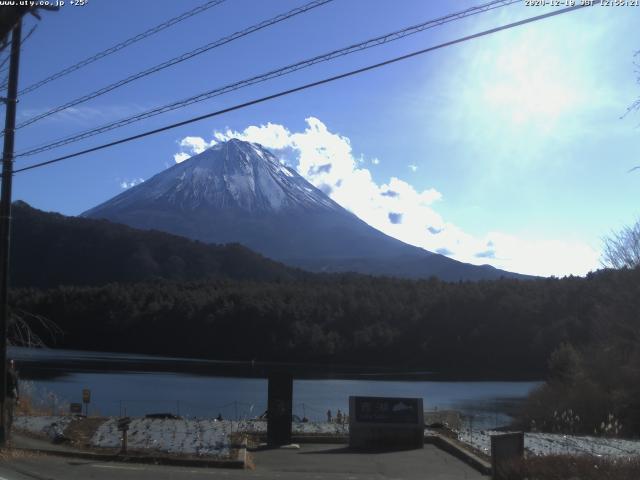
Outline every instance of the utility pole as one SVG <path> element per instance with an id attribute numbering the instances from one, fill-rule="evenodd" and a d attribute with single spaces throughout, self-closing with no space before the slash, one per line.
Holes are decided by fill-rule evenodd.
<path id="1" fill-rule="evenodd" d="M 7 423 L 7 349 L 8 307 L 9 261 L 11 222 L 11 209 L 13 165 L 18 78 L 22 20 L 20 19 L 13 28 L 7 94 L 6 101 L 6 111 L 1 188 L 0 197 L 0 363 L 0 447 L 4 447 L 8 438 Z"/>

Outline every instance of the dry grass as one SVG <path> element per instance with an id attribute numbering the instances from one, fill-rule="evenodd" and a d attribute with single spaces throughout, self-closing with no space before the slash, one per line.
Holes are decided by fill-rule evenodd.
<path id="1" fill-rule="evenodd" d="M 520 463 L 514 464 L 510 467 L 504 478 L 508 480 L 520 480 L 524 478 L 532 480 L 640 480 L 640 459 L 636 458 L 608 459 L 585 456 L 577 456 L 557 455 L 555 456 L 541 456 L 531 457 Z"/>
<path id="2" fill-rule="evenodd" d="M 19 380 L 19 389 L 20 395 L 19 402 L 14 411 L 16 415 L 39 416 L 60 415 L 64 416 L 69 414 L 69 401 L 59 397 L 56 392 L 38 386 L 31 381 Z"/>
<path id="3" fill-rule="evenodd" d="M 16 459 L 32 458 L 41 455 L 37 453 L 19 450 L 14 450 L 10 448 L 6 448 L 4 449 L 0 449 L 0 463 L 11 460 Z"/>
<path id="4" fill-rule="evenodd" d="M 247 452 L 247 454 L 245 464 L 245 469 L 250 470 L 254 470 L 257 468 L 256 467 L 253 456 L 250 452 Z"/>
<path id="5" fill-rule="evenodd" d="M 39 408 L 35 406 L 30 396 L 25 394 L 21 396 L 19 401 L 14 410 L 14 415 L 19 416 L 39 416 L 50 415 L 51 411 L 43 408 Z"/>
<path id="6" fill-rule="evenodd" d="M 90 417 L 88 418 L 79 419 L 70 423 L 65 429 L 64 434 L 70 441 L 73 446 L 84 449 L 91 448 L 91 440 L 95 433 L 102 424 L 107 421 L 107 418 L 95 417 Z"/>

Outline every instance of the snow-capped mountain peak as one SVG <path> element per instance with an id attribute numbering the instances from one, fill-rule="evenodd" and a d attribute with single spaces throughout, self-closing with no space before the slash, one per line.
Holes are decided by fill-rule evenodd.
<path id="1" fill-rule="evenodd" d="M 233 139 L 226 142 L 219 143 L 199 154 L 158 174 L 147 181 L 132 188 L 110 201 L 121 206 L 142 201 L 161 202 L 188 210 L 204 208 L 227 209 L 238 209 L 255 213 L 294 210 L 342 210 L 342 208 L 304 179 L 292 168 L 284 165 L 270 152 L 258 144 Z"/>
<path id="2" fill-rule="evenodd" d="M 201 153 L 173 166 L 82 214 L 86 217 L 106 219 L 138 228 L 159 230 L 210 243 L 238 242 L 269 257 L 295 266 L 324 271 L 356 271 L 415 277 L 437 275 L 443 278 L 457 280 L 463 278 L 497 278 L 505 272 L 467 265 L 404 243 L 375 229 L 339 205 L 260 145 L 235 139 L 217 144 Z"/>

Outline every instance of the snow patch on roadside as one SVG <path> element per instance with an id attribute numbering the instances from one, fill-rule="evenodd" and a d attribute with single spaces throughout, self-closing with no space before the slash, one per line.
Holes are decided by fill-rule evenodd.
<path id="1" fill-rule="evenodd" d="M 267 430 L 267 422 L 263 420 L 219 421 L 212 419 L 164 419 L 132 418 L 128 432 L 128 448 L 132 450 L 150 450 L 174 454 L 226 457 L 230 455 L 232 446 L 229 435 L 233 433 L 244 433 L 265 434 Z M 83 419 L 69 416 L 20 416 L 15 418 L 14 423 L 16 428 L 38 435 L 45 435 L 52 439 L 61 436 L 69 424 Z M 91 439 L 91 445 L 100 448 L 119 448 L 121 444 L 121 432 L 117 429 L 118 418 L 110 418 L 100 425 Z M 348 425 L 310 422 L 306 423 L 293 423 L 292 434 L 348 435 Z"/>
<path id="2" fill-rule="evenodd" d="M 175 454 L 228 456 L 231 448 L 229 436 L 233 432 L 248 433 L 267 433 L 267 422 L 259 420 L 231 421 L 218 421 L 211 419 L 158 419 L 136 418 L 131 421 L 128 433 L 128 447 L 132 450 L 152 450 Z M 108 420 L 98 428 L 91 441 L 93 446 L 107 448 L 118 448 L 121 444 L 121 433 L 117 428 L 117 417 Z M 348 425 L 321 423 L 310 423 L 293 423 L 292 434 L 312 434 L 341 435 L 348 434 Z"/>
<path id="3" fill-rule="evenodd" d="M 128 448 L 132 450 L 152 450 L 175 454 L 229 456 L 231 447 L 228 435 L 234 432 L 232 422 L 219 422 L 209 419 L 158 419 L 138 418 L 131 421 L 128 433 Z M 118 418 L 112 418 L 103 423 L 97 430 L 91 440 L 92 445 L 96 447 L 117 448 L 121 445 L 121 433 L 117 428 Z"/>
<path id="4" fill-rule="evenodd" d="M 608 457 L 627 457 L 640 455 L 640 441 L 586 436 L 578 436 L 542 433 L 525 433 L 525 449 L 532 455 L 588 455 Z M 469 431 L 459 432 L 458 439 L 490 455 L 490 436 L 506 432 L 492 431 L 473 431 L 470 435 Z"/>
<path id="5" fill-rule="evenodd" d="M 349 431 L 349 424 L 343 424 L 319 422 L 296 422 L 292 424 L 292 434 L 311 434 L 334 435 L 348 435 Z M 248 420 L 239 422 L 231 422 L 238 426 L 233 427 L 238 431 L 245 433 L 266 433 L 267 429 L 267 422 L 262 420 Z"/>
<path id="6" fill-rule="evenodd" d="M 152 450 L 175 454 L 225 457 L 230 455 L 232 446 L 229 435 L 233 433 L 266 433 L 268 423 L 262 420 L 218 421 L 211 419 L 161 419 L 133 418 L 128 433 L 128 447 L 133 450 Z M 537 455 L 567 454 L 574 455 L 590 455 L 608 457 L 631 457 L 640 456 L 640 441 L 609 438 L 540 433 L 525 433 L 525 448 L 530 454 Z M 62 435 L 71 422 L 83 420 L 69 416 L 17 416 L 14 420 L 14 427 L 33 434 L 45 435 L 52 439 Z M 112 418 L 105 421 L 96 431 L 91 441 L 92 446 L 107 448 L 119 448 L 121 444 L 121 433 L 117 428 L 118 418 Z M 349 431 L 348 425 L 309 422 L 292 424 L 292 434 L 348 435 Z M 490 455 L 490 436 L 505 432 L 493 431 L 474 431 L 470 434 L 468 430 L 459 432 L 458 439 Z"/>
<path id="7" fill-rule="evenodd" d="M 16 416 L 13 423 L 13 427 L 37 435 L 45 435 L 52 439 L 63 435 L 63 433 L 67 426 L 75 420 L 75 417 L 65 416 Z"/>

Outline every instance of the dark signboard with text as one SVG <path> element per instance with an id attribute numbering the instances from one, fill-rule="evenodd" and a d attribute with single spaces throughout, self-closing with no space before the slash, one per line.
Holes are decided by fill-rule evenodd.
<path id="1" fill-rule="evenodd" d="M 422 448 L 424 444 L 424 421 L 423 398 L 371 397 L 350 396 L 349 401 L 349 447 L 360 449 L 373 449 L 388 448 L 392 449 L 405 448 Z"/>
<path id="2" fill-rule="evenodd" d="M 406 424 L 415 424 L 420 422 L 421 402 L 415 398 L 397 398 L 375 397 L 355 397 L 356 421 L 362 423 L 383 423 Z"/>

